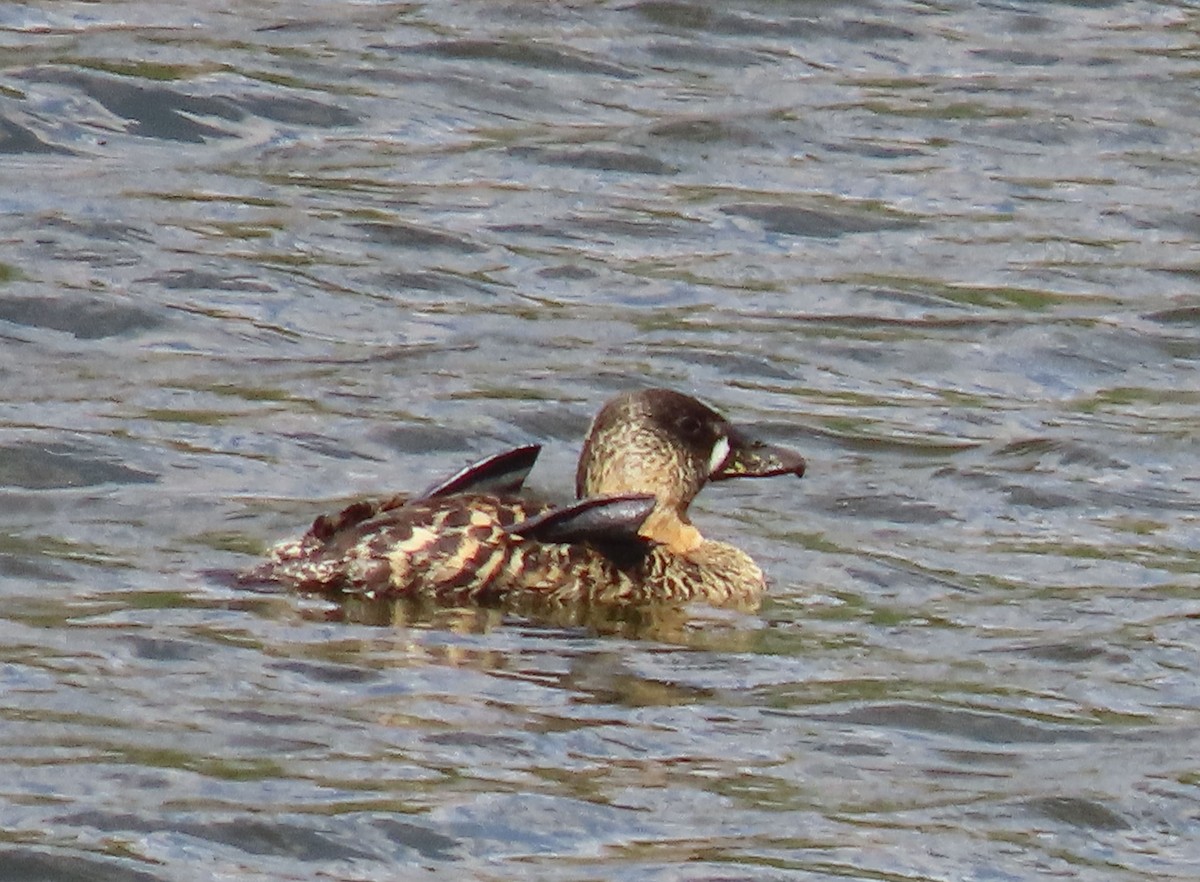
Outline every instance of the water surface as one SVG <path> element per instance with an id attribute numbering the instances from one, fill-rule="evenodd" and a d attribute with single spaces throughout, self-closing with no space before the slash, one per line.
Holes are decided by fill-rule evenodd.
<path id="1" fill-rule="evenodd" d="M 341 3 L 15 3 L 0 9 L 0 732 L 0 880 L 304 879 L 835 880 L 1195 879 L 1200 873 L 1200 655 L 1197 651 L 1200 218 L 1189 196 L 1200 173 L 1200 13 L 1174 3 Z M 697 610 L 620 633 L 460 612 L 414 618 L 230 589 L 208 573 L 248 565 L 265 546 L 350 496 L 420 487 L 469 460 L 526 442 L 546 445 L 534 484 L 565 490 L 588 418 L 613 391 L 653 383 L 690 391 L 811 461 L 804 481 L 735 482 L 708 489 L 694 509 L 702 529 L 745 546 L 771 574 L 771 594 L 757 614 Z"/>

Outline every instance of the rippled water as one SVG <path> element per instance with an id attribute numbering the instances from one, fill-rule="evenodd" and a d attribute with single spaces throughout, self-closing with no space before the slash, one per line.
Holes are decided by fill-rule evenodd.
<path id="1" fill-rule="evenodd" d="M 398 879 L 1193 879 L 1200 875 L 1200 495 L 1200 212 L 1200 12 L 1190 4 L 1128 3 L 227 3 L 35 2 L 0 6 L 0 764 L 0 880 Z M 471 459 L 523 442 L 547 445 L 534 483 L 566 489 L 586 420 L 612 390 L 651 383 L 692 391 L 811 460 L 806 479 L 714 486 L 695 507 L 701 527 L 751 550 L 773 577 L 770 597 L 757 615 L 703 611 L 624 635 L 460 613 L 392 621 L 302 598 L 240 593 L 205 574 L 236 567 L 348 496 L 418 487 Z"/>

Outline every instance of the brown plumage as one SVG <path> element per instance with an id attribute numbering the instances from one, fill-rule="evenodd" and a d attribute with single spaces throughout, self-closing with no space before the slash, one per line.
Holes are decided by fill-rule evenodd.
<path id="1" fill-rule="evenodd" d="M 309 593 L 428 599 L 447 604 L 477 603 L 519 606 L 576 603 L 622 604 L 702 600 L 718 605 L 754 601 L 764 589 L 764 575 L 748 555 L 731 545 L 704 539 L 686 516 L 690 502 L 708 480 L 803 473 L 804 461 L 798 454 L 749 440 L 710 408 L 684 395 L 663 388 L 621 394 L 607 403 L 592 423 L 579 460 L 575 490 L 582 501 L 562 509 L 527 499 L 518 492 L 540 448 L 533 446 L 507 452 L 468 468 L 419 495 L 355 503 L 334 516 L 320 516 L 302 538 L 276 546 L 263 563 L 242 575 L 243 581 L 273 581 Z"/>

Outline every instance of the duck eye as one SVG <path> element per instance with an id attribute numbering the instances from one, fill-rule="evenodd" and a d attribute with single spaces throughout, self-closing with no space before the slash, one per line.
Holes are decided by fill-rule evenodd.
<path id="1" fill-rule="evenodd" d="M 678 422 L 678 427 L 682 434 L 688 437 L 694 437 L 699 435 L 703 428 L 703 424 L 697 417 L 689 415 L 684 415 Z"/>

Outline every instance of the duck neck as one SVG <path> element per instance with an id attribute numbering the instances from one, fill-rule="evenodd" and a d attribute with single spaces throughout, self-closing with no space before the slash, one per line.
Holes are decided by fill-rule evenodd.
<path id="1" fill-rule="evenodd" d="M 687 518 L 686 514 L 673 507 L 660 502 L 638 531 L 640 535 L 666 547 L 674 553 L 685 554 L 696 551 L 705 541 L 697 529 Z"/>

